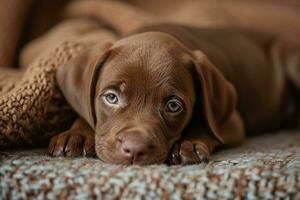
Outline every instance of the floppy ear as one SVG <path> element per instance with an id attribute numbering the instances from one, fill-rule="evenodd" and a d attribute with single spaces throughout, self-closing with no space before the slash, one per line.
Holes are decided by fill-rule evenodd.
<path id="1" fill-rule="evenodd" d="M 77 56 L 69 62 L 59 67 L 56 76 L 57 81 L 60 88 L 64 96 L 69 103 L 78 114 L 85 119 L 88 124 L 94 129 L 96 123 L 94 105 L 95 89 L 97 80 L 99 76 L 99 71 L 104 63 L 109 54 L 109 50 L 108 50 L 112 43 L 104 43 L 106 44 L 97 45 L 83 52 Z"/>
<path id="2" fill-rule="evenodd" d="M 235 128 L 230 125 L 232 120 L 230 120 L 232 115 L 236 109 L 237 99 L 237 95 L 235 90 L 233 86 L 230 82 L 226 80 L 222 73 L 217 68 L 201 51 L 194 51 L 193 54 L 194 60 L 193 60 L 197 74 L 198 81 L 202 96 L 201 102 L 203 107 L 204 116 L 207 121 L 209 127 L 216 138 L 222 143 L 224 143 L 224 139 L 223 136 L 228 133 L 230 127 Z"/>

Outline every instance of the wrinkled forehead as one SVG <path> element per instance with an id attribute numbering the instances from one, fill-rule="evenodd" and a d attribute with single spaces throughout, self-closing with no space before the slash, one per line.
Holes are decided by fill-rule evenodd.
<path id="1" fill-rule="evenodd" d="M 102 71 L 102 85 L 112 85 L 123 82 L 128 85 L 143 88 L 144 90 L 149 89 L 154 89 L 161 86 L 175 89 L 183 92 L 188 93 L 191 88 L 192 82 L 191 75 L 188 70 L 188 68 L 181 58 L 182 55 L 177 50 L 164 45 L 159 42 L 140 42 L 136 41 L 128 45 L 121 45 L 112 50 L 111 54 Z"/>

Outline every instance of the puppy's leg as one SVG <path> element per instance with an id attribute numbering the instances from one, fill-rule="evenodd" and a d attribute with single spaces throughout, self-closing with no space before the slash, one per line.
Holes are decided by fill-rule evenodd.
<path id="1" fill-rule="evenodd" d="M 171 164 L 193 164 L 205 162 L 208 162 L 211 154 L 217 147 L 230 146 L 235 146 L 240 144 L 244 139 L 244 129 L 243 124 L 239 115 L 236 111 L 231 117 L 228 122 L 226 126 L 230 126 L 230 130 L 235 130 L 233 131 L 224 132 L 224 136 L 222 134 L 223 142 L 218 141 L 213 135 L 209 129 L 203 125 L 197 124 L 193 126 L 189 129 L 187 133 L 183 133 L 183 137 L 180 141 L 176 143 L 171 151 L 169 159 Z M 224 127 L 222 128 L 226 129 L 229 127 Z"/>
<path id="2" fill-rule="evenodd" d="M 299 92 L 300 94 L 300 40 L 297 38 L 288 38 L 290 39 L 282 38 L 278 38 L 280 39 L 275 40 L 272 46 L 271 51 L 271 60 L 273 64 L 274 65 L 278 65 L 278 67 L 283 69 L 285 72 L 289 81 L 294 85 Z"/>
<path id="3" fill-rule="evenodd" d="M 95 153 L 94 142 L 95 141 L 94 136 L 94 132 L 84 120 L 80 118 L 78 118 L 74 123 L 70 129 L 55 136 L 51 138 L 51 140 L 48 147 L 48 151 L 51 156 L 62 156 L 73 157 L 82 155 L 85 156 L 89 157 L 94 155 Z"/>
<path id="4" fill-rule="evenodd" d="M 293 128 L 300 127 L 300 40 L 297 38 L 290 37 L 292 38 L 279 38 L 276 40 L 274 42 L 271 49 L 271 62 L 285 73 L 287 79 L 286 90 L 286 98 L 287 100 L 285 112 L 285 126 Z"/>

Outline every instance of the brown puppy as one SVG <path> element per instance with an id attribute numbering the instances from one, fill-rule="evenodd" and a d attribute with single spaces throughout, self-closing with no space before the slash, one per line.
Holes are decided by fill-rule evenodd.
<path id="1" fill-rule="evenodd" d="M 94 146 L 99 158 L 105 162 L 125 164 L 144 164 L 161 163 L 167 160 L 168 156 L 171 163 L 196 163 L 207 161 L 210 154 L 215 148 L 224 145 L 236 145 L 243 141 L 245 131 L 255 133 L 282 128 L 285 122 L 296 115 L 295 97 L 291 88 L 300 88 L 300 54 L 299 47 L 282 46 L 283 42 L 276 42 L 272 36 L 240 30 L 214 29 L 208 30 L 176 25 L 159 25 L 142 29 L 112 44 L 96 45 L 66 65 L 60 67 L 57 73 L 57 80 L 64 95 L 71 105 L 84 120 L 79 119 L 71 129 L 54 137 L 49 144 L 49 153 L 54 156 L 62 156 L 93 155 Z"/>

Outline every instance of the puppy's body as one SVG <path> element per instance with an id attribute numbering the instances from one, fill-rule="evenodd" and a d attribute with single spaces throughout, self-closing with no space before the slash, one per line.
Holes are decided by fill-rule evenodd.
<path id="1" fill-rule="evenodd" d="M 299 46 L 281 41 L 270 35 L 243 30 L 223 29 L 201 29 L 177 25 L 169 25 L 165 24 L 143 28 L 116 42 L 107 49 L 107 44 L 93 47 L 70 63 L 58 70 L 57 78 L 60 88 L 71 105 L 90 126 L 89 131 L 83 131 L 87 137 L 82 134 L 78 138 L 78 127 L 72 129 L 53 138 L 49 146 L 49 150 L 52 155 L 68 155 L 66 151 L 78 153 L 80 148 L 86 149 L 83 145 L 73 145 L 75 138 L 87 139 L 95 132 L 95 146 L 97 154 L 101 159 L 107 162 L 128 164 L 132 163 L 143 164 L 159 163 L 165 160 L 169 151 L 171 163 L 196 163 L 205 161 L 216 147 L 220 146 L 240 143 L 244 137 L 245 130 L 250 133 L 258 133 L 283 128 L 286 121 L 295 116 L 297 111 L 295 91 L 299 92 L 300 84 L 299 80 L 300 56 Z"/>

